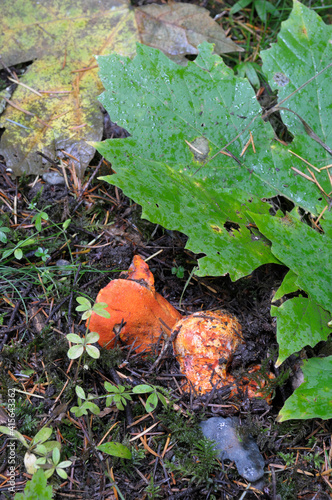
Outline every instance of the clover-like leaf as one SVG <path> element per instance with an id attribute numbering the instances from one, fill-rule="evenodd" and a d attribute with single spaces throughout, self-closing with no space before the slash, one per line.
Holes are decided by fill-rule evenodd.
<path id="1" fill-rule="evenodd" d="M 86 335 L 85 341 L 87 344 L 94 343 L 98 341 L 100 336 L 99 335 L 97 332 L 91 332 Z"/>
<path id="2" fill-rule="evenodd" d="M 108 305 L 107 303 L 99 302 L 97 303 L 95 303 L 93 307 L 93 311 L 98 315 L 105 318 L 110 318 L 111 316 L 109 312 L 104 309 L 107 309 Z"/>
<path id="3" fill-rule="evenodd" d="M 75 391 L 78 397 L 84 400 L 86 399 L 85 391 L 84 391 L 82 387 L 78 386 L 76 386 L 75 389 Z"/>
<path id="4" fill-rule="evenodd" d="M 86 349 L 87 353 L 90 357 L 94 359 L 98 359 L 100 356 L 100 352 L 98 348 L 94 346 L 88 345 L 87 344 Z"/>
<path id="5" fill-rule="evenodd" d="M 79 335 L 70 333 L 72 334 L 67 334 L 66 337 L 70 342 L 73 342 L 79 344 L 83 344 L 84 340 Z"/>
<path id="6" fill-rule="evenodd" d="M 84 348 L 83 345 L 74 345 L 68 350 L 67 354 L 70 359 L 76 359 L 80 357 L 83 353 L 84 352 Z"/>

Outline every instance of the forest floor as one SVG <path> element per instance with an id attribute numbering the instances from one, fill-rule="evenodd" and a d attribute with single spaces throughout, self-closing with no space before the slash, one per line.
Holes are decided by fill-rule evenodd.
<path id="1" fill-rule="evenodd" d="M 98 176 L 112 174 L 111 165 L 96 154 L 82 180 L 78 179 L 68 157 L 67 177 L 64 184 L 54 184 L 32 176 L 13 179 L 0 162 L 1 217 L 10 229 L 4 249 L 13 251 L 2 255 L 0 263 L 1 300 L 0 305 L 0 381 L 3 406 L 0 410 L 0 425 L 8 425 L 7 396 L 15 389 L 15 426 L 29 441 L 43 425 L 53 429 L 53 438 L 62 443 L 61 460 L 72 460 L 66 481 L 54 474 L 51 479 L 56 499 L 119 499 L 138 500 L 159 498 L 192 500 L 210 499 L 323 500 L 331 498 L 332 423 L 317 419 L 279 423 L 275 418 L 289 395 L 297 372 L 296 358 L 292 357 L 277 370 L 274 365 L 278 352 L 275 321 L 270 314 L 271 299 L 288 269 L 278 265 L 263 266 L 250 275 L 233 283 L 228 276 L 199 278 L 191 273 L 199 257 L 185 249 L 186 236 L 141 219 L 141 209 L 118 189 L 98 180 Z M 161 360 L 156 352 L 147 356 L 120 344 L 112 350 L 101 349 L 100 359 L 86 358 L 81 366 L 68 358 L 69 343 L 65 336 L 70 333 L 85 335 L 85 323 L 76 311 L 78 297 L 88 297 L 93 303 L 99 291 L 129 267 L 133 257 L 138 254 L 147 259 L 155 280 L 156 289 L 184 316 L 197 311 L 222 309 L 234 314 L 241 323 L 245 345 L 238 348 L 229 370 L 234 373 L 260 363 L 265 374 L 271 370 L 275 376 L 268 387 L 274 397 L 270 405 L 263 399 L 249 399 L 246 394 L 231 397 L 227 386 L 203 396 L 183 391 L 184 380 L 171 347 Z M 242 426 L 256 440 L 265 460 L 265 474 L 259 489 L 242 478 L 232 462 L 219 460 L 203 445 L 199 422 L 215 416 L 227 417 L 240 416 Z M 99 415 L 76 416 L 70 409 L 78 403 L 74 386 L 79 385 L 95 397 L 105 395 L 104 381 L 131 387 L 140 384 L 149 384 L 166 389 L 170 401 L 166 409 L 161 403 L 152 414 L 145 411 L 146 396 L 133 397 L 122 412 L 114 404 L 106 408 L 104 400 L 94 400 L 102 410 Z M 111 439 L 125 445 L 132 451 L 131 461 L 111 456 L 106 459 L 96 449 L 97 444 Z M 6 471 L 9 439 L 4 439 L 0 446 L 0 498 L 11 498 Z M 25 448 L 17 441 L 16 452 L 16 489 L 22 491 L 29 477 L 23 463 Z M 123 138 L 124 132 L 105 115 L 104 138 Z M 21 259 L 15 251 L 19 246 L 25 250 Z"/>

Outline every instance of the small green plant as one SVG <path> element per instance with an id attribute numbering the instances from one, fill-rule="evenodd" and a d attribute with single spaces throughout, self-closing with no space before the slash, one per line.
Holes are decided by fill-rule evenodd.
<path id="1" fill-rule="evenodd" d="M 185 276 L 184 275 L 185 270 L 183 266 L 175 266 L 173 267 L 172 267 L 171 271 L 173 275 L 176 275 L 176 277 L 181 279 Z"/>
<path id="2" fill-rule="evenodd" d="M 52 500 L 53 494 L 53 490 L 51 485 L 47 486 L 47 479 L 45 474 L 42 469 L 38 469 L 30 481 L 28 481 L 26 485 L 23 493 L 16 493 L 14 499 L 15 500 Z"/>
<path id="3" fill-rule="evenodd" d="M 124 408 L 127 404 L 127 402 L 132 400 L 131 396 L 135 394 L 146 394 L 151 393 L 148 397 L 145 408 L 147 412 L 151 412 L 155 410 L 159 400 L 165 408 L 167 406 L 167 402 L 165 396 L 155 387 L 144 384 L 137 385 L 131 390 L 121 385 L 113 385 L 106 381 L 104 384 L 104 386 L 108 393 L 106 397 L 106 406 L 109 406 L 114 403 L 119 410 L 124 410 Z"/>
<path id="4" fill-rule="evenodd" d="M 35 227 L 39 233 L 42 229 L 42 221 L 47 221 L 49 218 L 48 214 L 46 212 L 38 210 L 36 214 L 32 216 L 32 223 L 34 223 Z M 36 208 L 36 203 L 31 202 L 28 208 L 31 210 L 37 209 Z M 45 209 L 49 208 L 49 206 L 47 207 L 45 207 Z"/>
<path id="5" fill-rule="evenodd" d="M 92 306 L 90 301 L 84 297 L 79 297 L 76 299 L 79 304 L 80 305 L 76 307 L 76 311 L 81 312 L 83 312 L 82 316 L 82 320 L 85 320 L 89 318 L 92 314 L 94 312 L 100 316 L 105 318 L 109 318 L 110 314 L 105 310 L 108 306 L 107 304 L 102 302 L 96 303 Z"/>
<path id="6" fill-rule="evenodd" d="M 37 257 L 40 257 L 43 262 L 46 262 L 50 257 L 50 256 L 47 249 L 40 247 L 39 246 L 35 253 L 36 258 Z"/>
<path id="7" fill-rule="evenodd" d="M 306 455 L 301 456 L 303 457 L 302 458 L 305 462 L 312 463 L 313 463 L 315 468 L 318 469 L 320 469 L 322 464 L 324 463 L 324 458 L 317 453 L 313 454 L 314 453 L 310 453 Z"/>
<path id="8" fill-rule="evenodd" d="M 67 460 L 60 462 L 60 452 L 58 448 L 54 448 L 51 456 L 47 458 L 41 458 L 37 459 L 36 464 L 37 467 L 43 469 L 45 473 L 45 477 L 48 478 L 52 476 L 55 471 L 59 477 L 63 479 L 67 479 L 68 475 L 64 469 L 70 466 L 73 463 L 69 460 Z"/>
<path id="9" fill-rule="evenodd" d="M 110 406 L 114 403 L 119 410 L 124 410 L 124 408 L 127 404 L 127 402 L 132 400 L 131 396 L 131 392 L 125 387 L 121 385 L 113 385 L 106 381 L 104 384 L 105 389 L 109 392 L 106 398 L 106 406 Z"/>
<path id="10" fill-rule="evenodd" d="M 155 485 L 153 476 L 151 476 L 149 485 L 145 488 L 145 492 L 147 493 L 148 497 L 149 500 L 154 500 L 162 497 L 162 493 L 161 488 L 159 485 Z"/>
<path id="11" fill-rule="evenodd" d="M 0 242 L 5 244 L 6 242 L 7 244 L 7 236 L 10 231 L 11 231 L 9 227 L 4 226 L 2 221 L 0 221 Z"/>
<path id="12" fill-rule="evenodd" d="M 84 389 L 79 386 L 76 386 L 75 389 L 78 399 L 78 406 L 72 407 L 70 411 L 75 414 L 76 417 L 79 417 L 83 415 L 88 415 L 88 411 L 96 415 L 99 415 L 100 411 L 99 407 L 91 401 L 96 398 L 91 395 L 90 394 L 86 396 Z"/>
<path id="13" fill-rule="evenodd" d="M 60 477 L 64 478 L 66 474 L 63 469 L 71 465 L 71 461 L 65 461 L 60 463 L 60 456 L 61 444 L 57 441 L 48 441 L 54 429 L 47 427 L 43 427 L 33 438 L 29 443 L 20 432 L 14 429 L 4 426 L 0 426 L 0 432 L 11 437 L 16 437 L 27 450 L 24 457 L 24 462 L 26 469 L 29 474 L 34 474 L 39 467 L 46 469 L 45 472 L 45 477 L 48 478 L 56 471 Z"/>
<path id="14" fill-rule="evenodd" d="M 286 467 L 289 467 L 294 465 L 295 463 L 296 457 L 294 453 L 292 452 L 288 453 L 278 452 L 277 454 L 285 463 Z"/>
<path id="15" fill-rule="evenodd" d="M 66 334 L 66 339 L 75 344 L 68 351 L 68 357 L 71 359 L 76 359 L 80 357 L 85 351 L 91 358 L 98 359 L 100 355 L 100 350 L 96 347 L 91 345 L 99 340 L 99 334 L 95 332 L 92 332 L 83 337 L 76 334 Z"/>
<path id="16" fill-rule="evenodd" d="M 67 355 L 71 359 L 75 359 L 79 358 L 75 379 L 76 381 L 83 354 L 87 354 L 92 358 L 97 360 L 100 356 L 100 350 L 95 346 L 91 345 L 99 340 L 99 334 L 95 332 L 88 333 L 88 325 L 86 329 L 86 334 L 83 338 L 76 334 L 67 334 L 66 336 L 67 340 L 76 344 L 69 348 Z M 91 302 L 84 297 L 78 297 L 77 301 L 80 305 L 76 307 L 76 311 L 83 312 L 82 317 L 83 320 L 90 318 L 91 314 L 94 312 L 100 316 L 107 318 L 111 315 L 106 311 L 107 305 L 106 303 L 96 303 L 92 306 Z"/>
<path id="17" fill-rule="evenodd" d="M 177 451 L 174 461 L 170 462 L 170 461 L 164 462 L 167 468 L 181 477 L 189 477 L 191 483 L 200 484 L 205 484 L 210 487 L 213 487 L 213 479 L 211 478 L 211 474 L 218 465 L 218 463 L 216 459 L 218 455 L 218 450 L 216 450 L 213 442 L 207 439 L 203 438 L 192 443 L 190 453 L 182 451 Z"/>

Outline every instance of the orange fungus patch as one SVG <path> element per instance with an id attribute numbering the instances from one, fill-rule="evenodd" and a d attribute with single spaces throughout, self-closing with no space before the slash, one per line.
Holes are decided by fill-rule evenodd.
<path id="1" fill-rule="evenodd" d="M 141 257 L 135 256 L 133 263 L 128 272 L 128 279 L 119 279 L 111 281 L 108 285 L 99 292 L 96 302 L 103 302 L 108 304 L 107 310 L 111 318 L 105 318 L 93 313 L 89 322 L 89 330 L 97 332 L 100 337 L 98 341 L 100 345 L 109 349 L 114 347 L 116 335 L 118 334 L 120 343 L 131 345 L 134 341 L 137 347 L 136 352 L 140 352 L 151 349 L 152 344 L 155 344 L 163 333 L 169 334 L 175 324 L 182 316 L 168 301 L 155 291 L 153 276 L 148 267 Z"/>

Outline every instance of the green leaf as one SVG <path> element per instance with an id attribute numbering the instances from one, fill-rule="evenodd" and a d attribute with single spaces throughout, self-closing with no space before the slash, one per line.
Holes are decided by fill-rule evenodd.
<path id="1" fill-rule="evenodd" d="M 96 447 L 98 450 L 108 454 L 114 456 L 122 458 L 131 459 L 132 455 L 129 449 L 125 446 L 120 443 L 112 442 L 108 442 L 110 443 L 105 443 Z"/>
<path id="2" fill-rule="evenodd" d="M 86 335 L 86 343 L 91 344 L 89 343 L 94 343 L 98 341 L 100 337 L 98 333 L 96 332 L 90 332 L 90 333 Z"/>
<path id="3" fill-rule="evenodd" d="M 238 0 L 240 1 L 236 2 L 230 10 L 229 14 L 232 15 L 236 13 L 245 8 L 253 2 L 253 0 Z"/>
<path id="4" fill-rule="evenodd" d="M 162 404 L 166 409 L 167 407 L 167 402 L 165 397 L 162 393 L 158 392 L 157 391 L 157 395 Z"/>
<path id="5" fill-rule="evenodd" d="M 70 410 L 76 417 L 81 417 L 79 416 L 87 415 L 88 413 L 86 407 L 83 407 L 83 405 L 79 407 L 77 406 L 72 407 Z"/>
<path id="6" fill-rule="evenodd" d="M 14 255 L 17 260 L 21 260 L 23 256 L 23 251 L 19 248 L 18 248 L 14 250 Z M 7 251 L 3 253 L 4 257 L 8 255 L 10 255 L 11 251 Z M 7 253 L 8 252 L 10 253 Z"/>
<path id="7" fill-rule="evenodd" d="M 272 250 L 276 257 L 286 264 L 294 273 L 298 275 L 297 283 L 301 289 L 305 290 L 315 302 L 321 306 L 326 310 L 332 312 L 332 290 L 331 286 L 332 278 L 332 268 L 330 262 L 332 251 L 332 240 L 328 235 L 322 234 L 311 228 L 300 220 L 295 210 L 290 214 L 281 218 L 255 214 L 251 214 L 260 231 L 272 242 Z"/>
<path id="8" fill-rule="evenodd" d="M 89 409 L 89 411 L 95 415 L 99 415 L 100 411 L 100 408 L 95 404 L 91 402 L 86 401 L 83 405 L 85 408 Z"/>
<path id="9" fill-rule="evenodd" d="M 76 309 L 78 311 L 84 311 L 88 309 L 91 309 L 91 303 L 87 298 L 83 297 L 77 297 L 76 300 L 80 305 L 81 306 L 77 306 Z"/>
<path id="10" fill-rule="evenodd" d="M 60 459 L 60 452 L 58 448 L 55 448 L 52 453 L 52 458 L 54 465 L 57 465 L 59 463 Z"/>
<path id="11" fill-rule="evenodd" d="M 67 354 L 70 360 L 71 359 L 76 359 L 80 357 L 83 353 L 84 351 L 84 347 L 81 345 L 74 345 L 68 350 Z"/>
<path id="12" fill-rule="evenodd" d="M 88 355 L 94 359 L 98 359 L 100 356 L 100 352 L 98 348 L 94 346 L 88 345 L 86 346 L 86 350 L 88 354 Z"/>
<path id="13" fill-rule="evenodd" d="M 39 443 L 43 443 L 48 440 L 51 435 L 53 431 L 52 428 L 47 427 L 43 427 L 34 437 L 32 441 L 32 443 L 36 444 Z"/>
<path id="14" fill-rule="evenodd" d="M 10 229 L 6 227 L 0 227 L 0 242 L 4 243 L 4 245 L 7 241 L 7 235 L 4 233 L 8 232 L 6 233 L 10 232 Z"/>
<path id="15" fill-rule="evenodd" d="M 126 400 L 122 399 L 122 398 L 118 400 L 117 401 L 115 396 L 114 398 L 114 402 L 117 408 L 122 411 L 124 410 L 124 406 L 126 406 Z"/>
<path id="16" fill-rule="evenodd" d="M 45 456 L 47 454 L 47 450 L 46 447 L 42 444 L 38 444 L 35 449 L 35 452 L 39 455 Z"/>
<path id="17" fill-rule="evenodd" d="M 55 467 L 50 467 L 49 469 L 45 470 L 45 476 L 47 479 L 51 477 L 54 473 L 55 471 Z"/>
<path id="18" fill-rule="evenodd" d="M 33 476 L 31 480 L 27 482 L 23 493 L 16 493 L 14 499 L 15 500 L 52 500 L 53 493 L 52 486 L 47 486 L 47 480 L 44 472 L 42 469 L 38 469 Z"/>
<path id="19" fill-rule="evenodd" d="M 277 317 L 277 338 L 279 346 L 279 355 L 275 366 L 279 366 L 283 361 L 292 354 L 299 351 L 307 345 L 314 347 L 319 341 L 326 341 L 332 329 L 327 326 L 329 320 L 332 316 L 319 306 L 310 298 L 298 297 L 286 301 L 279 307 L 272 306 L 271 311 L 271 316 Z"/>
<path id="20" fill-rule="evenodd" d="M 104 386 L 107 391 L 111 393 L 118 392 L 118 390 L 116 386 L 106 381 L 104 382 Z"/>
<path id="21" fill-rule="evenodd" d="M 103 179 L 122 188 L 125 193 L 143 206 L 143 217 L 168 228 L 180 230 L 189 236 L 187 247 L 196 253 L 202 252 L 207 255 L 200 260 L 200 274 L 220 275 L 229 272 L 233 280 L 250 273 L 253 269 L 267 262 L 277 262 L 271 253 L 267 241 L 249 228 L 250 221 L 245 211 L 251 210 L 268 214 L 269 206 L 258 199 L 280 193 L 279 186 L 273 188 L 271 170 L 275 170 L 270 149 L 273 133 L 271 127 L 259 117 L 260 111 L 253 89 L 246 79 L 238 79 L 219 57 L 212 54 L 212 45 L 202 44 L 198 58 L 186 67 L 178 66 L 156 50 L 138 45 L 136 58 L 132 61 L 113 55 L 98 58 L 102 80 L 106 89 L 100 100 L 114 119 L 131 133 L 132 137 L 118 141 L 107 141 L 97 144 L 98 150 L 111 161 L 117 173 Z M 247 126 L 257 114 L 250 130 L 254 137 L 264 137 L 264 142 L 256 146 L 256 153 L 249 147 L 241 167 L 234 159 L 217 153 L 223 145 L 234 138 L 238 132 Z M 250 136 L 247 131 L 229 149 L 238 159 Z M 121 88 L 116 84 L 121 77 Z"/>
<path id="22" fill-rule="evenodd" d="M 48 441 L 43 444 L 44 449 L 45 447 L 46 453 L 48 453 L 52 451 L 56 448 L 60 451 L 61 449 L 61 443 L 58 443 L 60 442 L 53 440 L 55 441 Z"/>
<path id="23" fill-rule="evenodd" d="M 71 219 L 67 219 L 62 225 L 63 230 L 66 231 L 68 228 L 71 222 Z"/>
<path id="24" fill-rule="evenodd" d="M 83 344 L 84 340 L 79 335 L 75 334 L 67 334 L 66 337 L 70 342 L 73 342 L 77 344 Z"/>
<path id="25" fill-rule="evenodd" d="M 273 44 L 270 49 L 261 53 L 263 64 L 263 72 L 268 78 L 271 88 L 278 91 L 279 102 L 290 95 L 302 86 L 312 77 L 318 75 L 312 82 L 306 85 L 284 102 L 282 106 L 297 113 L 308 124 L 324 143 L 332 147 L 332 123 L 330 114 L 331 106 L 331 93 L 325 90 L 330 89 L 332 74 L 331 66 L 320 75 L 317 74 L 331 63 L 330 41 L 332 36 L 332 26 L 327 26 L 317 14 L 296 0 L 294 0 L 292 11 L 288 20 L 282 23 L 277 44 Z M 289 111 L 281 110 L 282 119 L 290 132 L 294 135 L 294 139 L 288 148 L 318 168 L 331 163 L 331 156 L 326 150 L 309 136 L 299 118 Z M 315 184 L 297 175 L 299 190 L 294 194 L 293 201 L 318 215 L 326 203 L 317 199 L 317 206 L 312 203 L 317 197 L 319 190 Z M 319 172 L 314 171 L 318 181 L 328 194 L 331 188 L 326 170 Z M 293 156 L 292 166 L 307 174 L 306 165 L 303 161 Z"/>
<path id="26" fill-rule="evenodd" d="M 274 16 L 279 16 L 279 12 L 271 3 L 266 0 L 255 0 L 254 4 L 258 15 L 263 22 L 267 22 L 267 13 L 269 13 Z"/>
<path id="27" fill-rule="evenodd" d="M 72 465 L 72 462 L 69 460 L 65 460 L 67 461 L 63 461 L 59 463 L 57 467 L 60 468 L 64 468 L 68 467 Z"/>
<path id="28" fill-rule="evenodd" d="M 61 467 L 60 469 L 60 463 L 59 465 L 56 469 L 57 474 L 63 479 L 67 479 L 68 475 Z"/>
<path id="29" fill-rule="evenodd" d="M 296 283 L 298 277 L 297 276 L 293 271 L 289 271 L 284 278 L 282 283 L 281 285 L 275 294 L 272 300 L 272 302 L 274 302 L 278 300 L 284 296 L 284 295 L 292 293 L 298 290 L 299 288 L 297 284 Z"/>
<path id="30" fill-rule="evenodd" d="M 108 306 L 108 304 L 101 302 L 97 303 L 95 303 L 93 307 L 93 311 L 98 315 L 105 318 L 110 318 L 111 316 L 109 312 L 105 310 Z"/>
<path id="31" fill-rule="evenodd" d="M 83 400 L 87 399 L 86 398 L 85 392 L 84 392 L 83 388 L 79 387 L 81 386 L 77 386 L 75 387 L 75 391 L 77 395 L 77 396 Z"/>
<path id="32" fill-rule="evenodd" d="M 92 312 L 92 309 L 90 309 L 86 311 L 82 314 L 82 320 L 86 320 L 87 319 L 91 316 Z M 78 309 L 77 307 L 76 309 Z"/>
<path id="33" fill-rule="evenodd" d="M 133 387 L 132 392 L 135 394 L 140 394 L 152 392 L 154 391 L 154 388 L 148 385 L 142 384 Z"/>
<path id="34" fill-rule="evenodd" d="M 324 358 L 312 358 L 304 362 L 302 369 L 304 377 L 304 381 L 302 385 L 294 391 L 291 397 L 287 400 L 278 417 L 279 422 L 292 419 L 298 419 L 321 418 L 325 420 L 332 418 L 332 356 Z"/>
<path id="35" fill-rule="evenodd" d="M 14 430 L 11 428 L 4 426 L 0 426 L 0 433 L 6 434 L 7 435 L 11 437 L 15 437 L 17 439 L 27 448 L 29 447 L 28 443 L 22 434 L 18 431 Z"/>
<path id="36" fill-rule="evenodd" d="M 154 411 L 158 404 L 158 397 L 156 393 L 152 393 L 148 398 L 146 402 L 146 410 L 147 412 L 151 412 Z"/>

